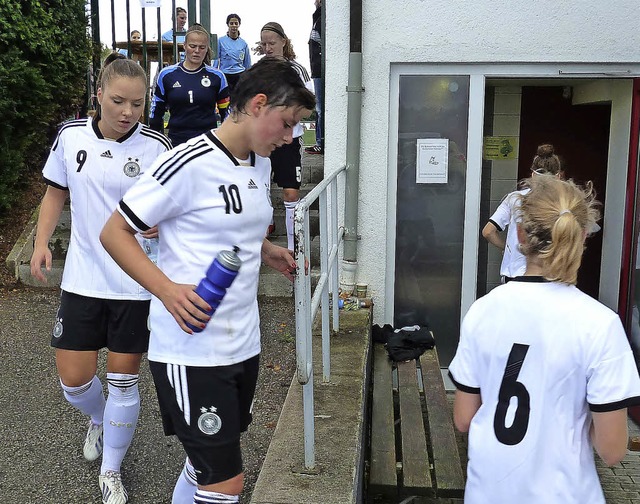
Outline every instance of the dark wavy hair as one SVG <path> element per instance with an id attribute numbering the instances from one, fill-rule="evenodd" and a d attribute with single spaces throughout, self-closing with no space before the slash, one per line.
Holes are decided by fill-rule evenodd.
<path id="1" fill-rule="evenodd" d="M 267 96 L 267 105 L 272 107 L 279 106 L 289 107 L 298 106 L 311 110 L 315 108 L 315 95 L 305 87 L 297 72 L 290 63 L 279 58 L 264 57 L 242 74 L 231 96 L 229 107 L 232 111 L 232 115 L 241 113 L 245 113 L 245 109 L 250 100 L 259 93 Z"/>

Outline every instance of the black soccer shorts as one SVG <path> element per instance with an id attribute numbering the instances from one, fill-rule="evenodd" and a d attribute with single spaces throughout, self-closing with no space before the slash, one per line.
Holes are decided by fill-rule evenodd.
<path id="1" fill-rule="evenodd" d="M 149 338 L 148 319 L 150 300 L 119 300 L 94 298 L 62 291 L 60 303 L 52 333 L 51 346 L 60 349 L 82 351 L 96 351 L 105 347 L 114 352 L 123 353 L 144 353 L 148 351 Z"/>
<path id="2" fill-rule="evenodd" d="M 149 362 L 158 397 L 165 435 L 176 435 L 182 444 L 195 470 L 198 484 L 203 486 L 218 483 L 232 478 L 242 473 L 242 460 L 240 446 L 240 434 L 246 430 L 251 422 L 251 409 L 257 381 L 259 366 L 259 354 L 245 361 L 228 366 L 200 367 L 162 363 L 154 361 Z"/>
<path id="3" fill-rule="evenodd" d="M 302 177 L 301 175 L 302 165 L 301 161 L 302 157 L 302 137 L 295 137 L 291 144 L 284 144 L 272 152 L 270 157 L 274 182 L 280 187 L 286 189 L 300 189 Z"/>

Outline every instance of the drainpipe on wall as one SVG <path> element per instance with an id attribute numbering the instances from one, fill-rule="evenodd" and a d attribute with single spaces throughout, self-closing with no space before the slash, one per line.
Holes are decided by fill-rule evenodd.
<path id="1" fill-rule="evenodd" d="M 345 199 L 345 230 L 341 280 L 340 285 L 342 292 L 352 294 L 354 290 L 357 266 L 357 242 L 359 238 L 357 230 L 358 212 L 359 178 L 360 149 L 361 145 L 361 118 L 362 94 L 364 90 L 362 86 L 362 0 L 350 0 L 350 47 L 347 92 L 348 101 L 347 112 L 346 176 Z"/>

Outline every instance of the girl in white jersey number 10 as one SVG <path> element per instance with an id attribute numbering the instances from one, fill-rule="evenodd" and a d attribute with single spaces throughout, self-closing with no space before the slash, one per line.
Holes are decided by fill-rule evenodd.
<path id="1" fill-rule="evenodd" d="M 251 422 L 251 407 L 257 379 L 260 348 L 260 333 L 257 294 L 260 265 L 264 263 L 291 278 L 295 267 L 292 251 L 265 240 L 265 232 L 273 212 L 270 197 L 270 163 L 268 157 L 277 147 L 291 143 L 294 126 L 314 108 L 315 98 L 288 62 L 267 56 L 242 75 L 231 97 L 230 115 L 219 128 L 191 139 L 158 158 L 155 164 L 125 196 L 101 233 L 103 245 L 121 267 L 153 293 L 150 314 L 151 333 L 148 357 L 158 396 L 165 434 L 177 436 L 186 451 L 188 459 L 174 489 L 172 504 L 237 503 L 243 486 L 240 435 Z M 218 253 L 235 248 L 241 262 L 240 270 L 205 328 L 202 311 L 211 309 L 194 290 Z M 157 267 L 136 246 L 134 235 L 156 223 L 161 237 Z M 194 335 L 187 323 L 204 329 Z"/>
<path id="2" fill-rule="evenodd" d="M 465 503 L 524 504 L 554 503 L 571 504 L 603 504 L 605 500 L 596 471 L 593 450 L 609 465 L 617 464 L 626 455 L 627 435 L 627 407 L 640 403 L 640 379 L 630 347 L 618 315 L 575 287 L 587 230 L 592 229 L 598 216 L 590 184 L 586 190 L 551 175 L 539 175 L 527 181 L 530 191 L 519 196 L 518 240 L 526 261 L 526 273 L 496 288 L 473 304 L 463 320 L 459 345 L 449 370 L 457 389 L 454 406 L 454 421 L 459 430 L 469 433 L 469 450 Z"/>
<path id="3" fill-rule="evenodd" d="M 51 345 L 55 348 L 56 362 L 64 395 L 70 404 L 90 418 L 83 451 L 86 459 L 94 460 L 102 456 L 99 484 L 104 504 L 124 504 L 128 498 L 120 477 L 120 466 L 134 434 L 140 406 L 138 375 L 142 354 L 147 351 L 149 334 L 147 324 L 150 294 L 123 272 L 104 250 L 99 241 L 99 232 L 123 195 L 159 155 L 171 147 L 166 138 L 138 122 L 144 108 L 147 80 L 144 70 L 132 60 L 116 59 L 102 69 L 97 94 L 100 108 L 95 118 L 67 122 L 59 132 L 43 170 L 43 175 L 48 187 L 41 206 L 31 264 L 31 274 L 41 281 L 47 281 L 42 269 L 51 270 L 52 255 L 47 245 L 69 195 L 71 202 L 71 237 L 65 261 L 60 305 L 56 318 Z M 107 366 L 108 397 L 105 402 L 102 383 L 96 375 L 98 350 L 108 347 Z M 157 234 L 154 227 L 144 234 L 147 242 Z M 134 240 L 141 253 L 143 239 L 139 235 Z"/>

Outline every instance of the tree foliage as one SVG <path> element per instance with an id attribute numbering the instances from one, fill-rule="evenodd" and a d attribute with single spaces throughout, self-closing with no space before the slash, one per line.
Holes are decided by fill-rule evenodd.
<path id="1" fill-rule="evenodd" d="M 0 213 L 7 210 L 15 199 L 24 174 L 30 169 L 40 169 L 56 127 L 63 119 L 73 116 L 85 98 L 87 73 L 91 48 L 87 35 L 86 0 L 0 0 Z"/>

